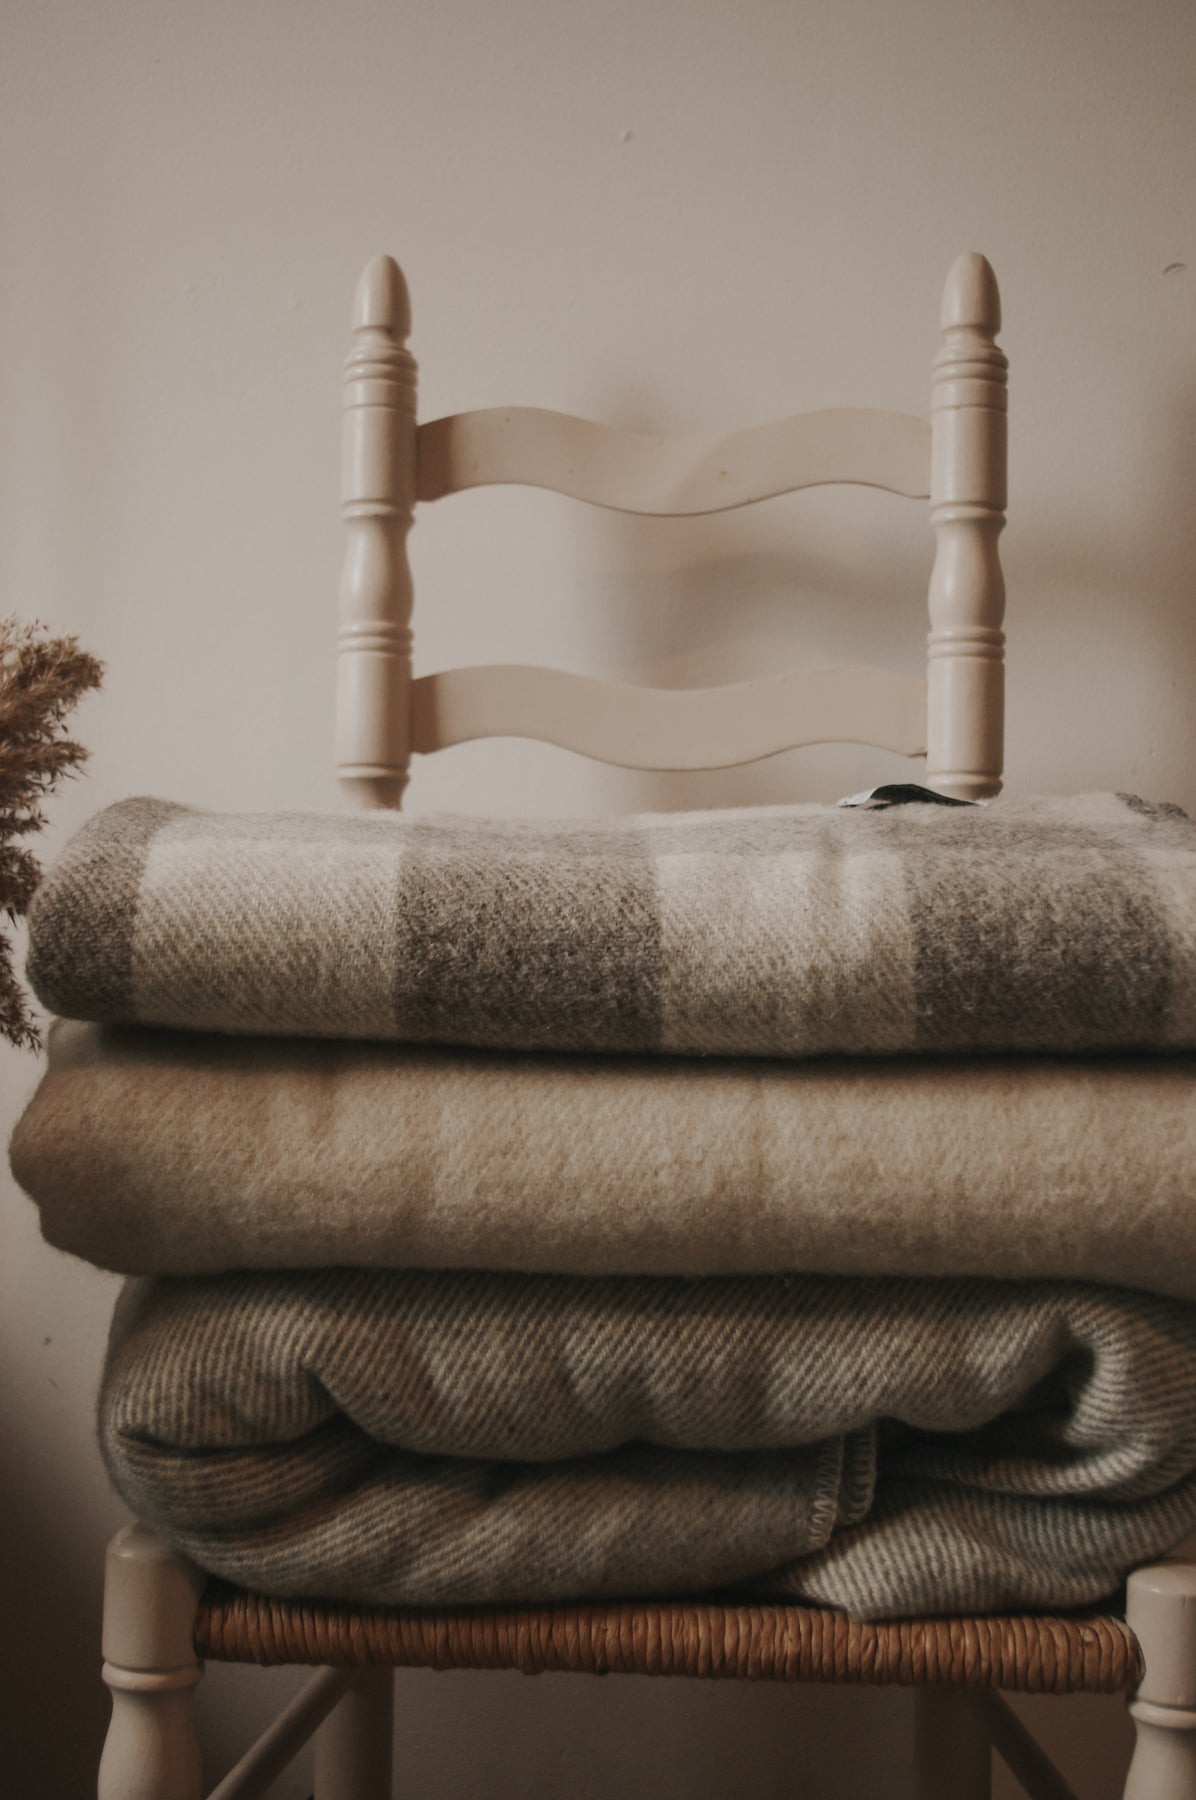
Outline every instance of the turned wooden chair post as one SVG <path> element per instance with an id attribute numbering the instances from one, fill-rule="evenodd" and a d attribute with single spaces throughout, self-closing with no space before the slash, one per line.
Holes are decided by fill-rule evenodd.
<path id="1" fill-rule="evenodd" d="M 938 540 L 929 591 L 927 730 L 927 785 L 964 799 L 983 799 L 1000 791 L 1003 762 L 1004 677 L 1002 624 L 1006 599 L 997 541 L 1006 519 L 1007 359 L 994 340 L 1000 325 L 1000 291 L 986 258 L 967 252 L 952 267 L 944 289 L 941 322 L 945 341 L 934 362 L 932 388 L 931 520 Z"/>
<path id="2" fill-rule="evenodd" d="M 1127 1621 L 1140 1643 L 1146 1673 L 1128 1706 L 1135 1723 L 1135 1748 L 1124 1792 L 1126 1800 L 1190 1800 L 1196 1792 L 1196 1565 L 1175 1560 L 1143 1568 L 1130 1575 L 1127 1592 Z"/>
<path id="3" fill-rule="evenodd" d="M 103 1629 L 104 1681 L 112 1691 L 113 1707 L 98 1774 L 97 1800 L 202 1800 L 205 1792 L 193 1705 L 194 1691 L 204 1672 L 195 1648 L 197 1605 L 208 1578 L 145 1526 L 136 1523 L 120 1531 L 109 1544 L 106 1562 Z M 392 1800 L 393 1673 L 388 1667 L 351 1671 L 329 1668 L 316 1673 L 212 1791 L 208 1800 L 253 1800 L 264 1794 L 314 1733 L 316 1800 Z"/>
<path id="4" fill-rule="evenodd" d="M 105 1575 L 103 1630 L 103 1679 L 112 1692 L 113 1710 L 99 1770 L 98 1800 L 201 1800 L 202 1782 L 200 1750 L 193 1713 L 193 1692 L 203 1673 L 194 1649 L 193 1630 L 198 1596 L 207 1578 L 144 1526 L 135 1524 L 119 1532 L 108 1547 Z"/>
<path id="5" fill-rule="evenodd" d="M 399 807 L 406 783 L 411 749 L 411 642 L 412 583 L 405 543 L 413 518 L 416 472 L 416 361 L 404 345 L 410 330 L 410 307 L 404 278 L 393 259 L 380 255 L 367 266 L 356 289 L 351 347 L 346 361 L 341 506 L 349 538 L 340 587 L 335 760 L 343 794 L 357 807 Z"/>

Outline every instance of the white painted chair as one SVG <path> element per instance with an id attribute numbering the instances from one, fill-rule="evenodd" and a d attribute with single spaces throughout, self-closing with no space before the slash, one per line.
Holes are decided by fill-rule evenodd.
<path id="1" fill-rule="evenodd" d="M 719 438 L 672 440 L 632 435 L 554 413 L 516 408 L 464 414 L 418 426 L 406 287 L 394 262 L 376 258 L 359 284 L 345 390 L 344 511 L 350 539 L 342 586 L 336 758 L 344 790 L 356 805 L 398 806 L 412 756 L 485 735 L 542 738 L 615 764 L 648 769 L 718 768 L 817 741 L 855 741 L 926 757 L 929 786 L 968 799 L 997 793 L 1002 769 L 1004 587 L 996 548 L 1005 510 L 1006 358 L 994 341 L 1000 320 L 996 280 L 982 256 L 963 255 L 947 277 L 930 421 L 868 409 L 813 413 Z M 815 1609 L 681 1603 L 436 1614 L 280 1603 L 219 1589 L 139 1524 L 120 1533 L 108 1550 L 103 1674 L 113 1693 L 113 1715 L 100 1773 L 99 1800 L 198 1800 L 203 1787 L 190 1699 L 206 1653 L 229 1660 L 343 1664 L 322 1669 L 211 1797 L 259 1796 L 314 1731 L 318 1800 L 381 1800 L 390 1794 L 391 1666 L 559 1668 L 912 1684 L 917 1694 L 916 1764 L 922 1800 L 988 1796 L 994 1747 L 1032 1795 L 1055 1800 L 1071 1792 L 995 1690 L 1108 1691 L 1133 1687 L 1137 1740 L 1126 1800 L 1189 1800 L 1196 1791 L 1196 1567 L 1169 1561 L 1130 1577 L 1128 1618 L 920 1620 L 861 1627 Z M 832 669 L 712 690 L 652 691 L 528 667 L 473 668 L 412 678 L 412 585 L 404 548 L 415 505 L 473 486 L 517 480 L 632 512 L 679 515 L 721 510 L 821 482 L 856 482 L 928 499 L 937 544 L 929 592 L 930 627 L 926 681 L 874 669 Z"/>

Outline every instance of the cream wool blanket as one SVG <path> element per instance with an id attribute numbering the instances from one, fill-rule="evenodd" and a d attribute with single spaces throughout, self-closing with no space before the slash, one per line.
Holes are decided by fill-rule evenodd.
<path id="1" fill-rule="evenodd" d="M 355 1265 L 690 1275 L 798 1270 L 824 1273 L 1055 1276 L 1113 1282 L 1196 1298 L 1196 1058 L 1047 1059 L 752 1061 L 524 1056 L 112 1029 L 60 1022 L 51 1033 L 48 1069 L 11 1142 L 12 1170 L 39 1207 L 49 1242 L 121 1272 L 188 1274 L 229 1269 Z"/>
<path id="2" fill-rule="evenodd" d="M 569 822 L 208 814 L 153 800 L 130 800 L 101 813 L 72 842 L 31 906 L 29 976 L 47 1009 L 68 1017 L 212 1031 L 626 1053 L 642 1051 L 802 1057 L 814 1054 L 1196 1048 L 1196 830 L 1181 811 L 1112 795 L 998 802 L 985 809 L 918 804 L 882 811 L 800 806 Z"/>
<path id="3" fill-rule="evenodd" d="M 1072 1605 L 1104 1598 L 1134 1564 L 1171 1549 L 1196 1523 L 1196 1307 L 1137 1293 L 1064 1284 L 753 1278 L 696 1281 L 333 1271 L 134 1283 L 118 1310 L 100 1402 L 101 1442 L 114 1483 L 135 1511 L 211 1571 L 266 1593 L 426 1605 L 533 1602 L 745 1588 L 836 1605 L 857 1616 Z"/>

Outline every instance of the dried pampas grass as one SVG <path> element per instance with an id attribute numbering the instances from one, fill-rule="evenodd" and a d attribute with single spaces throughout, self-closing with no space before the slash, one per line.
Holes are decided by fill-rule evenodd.
<path id="1" fill-rule="evenodd" d="M 83 693 L 100 685 L 103 665 L 80 649 L 76 637 L 52 637 L 41 624 L 26 625 L 11 618 L 0 621 L 0 906 L 12 921 L 25 912 L 40 877 L 40 867 L 24 841 L 45 823 L 42 803 L 63 777 L 77 770 L 86 757 L 86 749 L 65 735 L 65 720 Z M 0 930 L 0 1035 L 19 1047 L 38 1048 L 41 1036 L 15 975 L 12 944 Z"/>

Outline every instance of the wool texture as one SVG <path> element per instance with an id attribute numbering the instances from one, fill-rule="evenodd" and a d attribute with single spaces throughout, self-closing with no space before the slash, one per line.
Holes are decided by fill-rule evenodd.
<path id="1" fill-rule="evenodd" d="M 496 1048 L 800 1057 L 828 1053 L 1142 1050 L 1196 1048 L 1196 829 L 1181 811 L 1110 794 L 953 807 L 919 804 L 878 811 L 808 805 L 583 821 L 207 814 L 153 799 L 128 800 L 101 813 L 73 840 L 31 906 L 29 976 L 47 1009 L 74 1018 L 208 1031 L 407 1041 Z"/>
<path id="2" fill-rule="evenodd" d="M 1196 1306 L 1136 1293 L 1074 1284 L 757 1278 L 680 1281 L 334 1270 L 132 1283 L 118 1307 L 100 1401 L 101 1442 L 114 1483 L 135 1511 L 209 1570 L 267 1593 L 421 1605 L 549 1602 L 741 1588 L 835 1604 L 857 1617 L 1081 1604 L 1107 1596 L 1136 1562 L 1168 1550 L 1196 1525 Z"/>
<path id="3" fill-rule="evenodd" d="M 12 1171 L 40 1207 L 42 1230 L 52 1244 L 122 1273 L 182 1275 L 239 1268 L 464 1267 L 586 1274 L 781 1273 L 1055 1276 L 1117 1283 L 1196 1298 L 1196 1058 L 831 1059 L 802 1062 L 518 1055 L 112 1029 L 59 1021 L 51 1032 L 48 1069 L 11 1141 Z"/>

